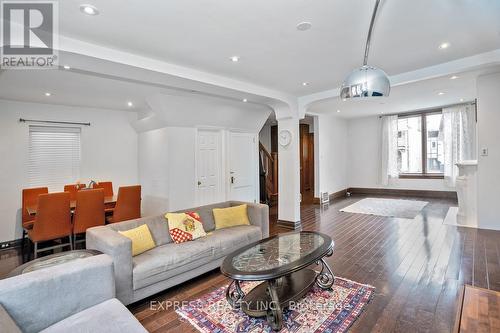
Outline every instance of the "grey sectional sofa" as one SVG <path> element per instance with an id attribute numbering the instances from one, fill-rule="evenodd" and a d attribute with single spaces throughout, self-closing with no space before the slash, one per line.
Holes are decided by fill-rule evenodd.
<path id="1" fill-rule="evenodd" d="M 115 292 L 113 265 L 112 259 L 104 254 L 80 259 L 60 265 L 51 267 L 2 280 L 0 280 L 0 333 L 30 333 L 34 332 L 55 333 L 103 332 L 110 333 L 134 333 L 147 332 L 138 321 L 120 301 L 114 298 Z"/>
<path id="2" fill-rule="evenodd" d="M 181 211 L 194 211 L 198 213 L 203 221 L 204 229 L 211 234 L 205 237 L 179 244 L 173 243 L 168 230 L 167 222 L 163 215 L 142 218 L 88 229 L 86 235 L 86 245 L 88 249 L 95 249 L 112 256 L 114 263 L 117 298 L 126 305 L 142 299 L 188 280 L 201 274 L 220 267 L 225 256 L 231 252 L 250 243 L 269 236 L 269 210 L 267 205 L 248 203 L 248 214 L 251 225 L 239 226 L 224 229 L 216 230 L 212 210 L 214 208 L 223 208 L 243 204 L 243 202 L 230 201 L 222 203 L 187 209 Z M 147 223 L 157 247 L 132 258 L 131 241 L 117 232 L 131 229 Z"/>

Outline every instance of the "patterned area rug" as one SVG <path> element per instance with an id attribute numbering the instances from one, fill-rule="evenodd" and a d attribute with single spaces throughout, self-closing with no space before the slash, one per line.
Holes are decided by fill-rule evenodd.
<path id="1" fill-rule="evenodd" d="M 293 308 L 286 310 L 284 314 L 284 326 L 280 332 L 308 333 L 317 332 L 346 332 L 353 323 L 360 315 L 363 309 L 373 295 L 375 288 L 369 285 L 365 285 L 352 281 L 337 277 L 331 291 L 323 290 L 316 286 L 300 300 L 293 304 Z M 186 319 L 197 329 L 201 332 L 231 333 L 236 332 L 247 333 L 274 332 L 264 318 L 253 318 L 248 316 L 240 310 L 234 310 L 230 307 L 225 298 L 226 285 L 206 295 L 175 311 L 182 317 Z M 260 282 L 241 283 L 242 289 L 246 293 Z"/>
<path id="2" fill-rule="evenodd" d="M 340 210 L 341 212 L 345 212 L 374 215 L 410 219 L 414 219 L 428 203 L 427 201 L 407 200 L 395 199 L 373 198 L 366 198 Z"/>

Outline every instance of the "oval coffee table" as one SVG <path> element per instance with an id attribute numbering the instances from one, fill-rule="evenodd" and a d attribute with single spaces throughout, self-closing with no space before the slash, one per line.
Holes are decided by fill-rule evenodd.
<path id="1" fill-rule="evenodd" d="M 266 316 L 268 322 L 273 330 L 281 330 L 283 323 L 283 310 L 289 307 L 291 303 L 301 298 L 316 284 L 323 289 L 330 289 L 334 282 L 334 276 L 324 258 L 333 254 L 334 243 L 330 237 L 324 234 L 316 232 L 303 231 L 280 234 L 248 245 L 230 254 L 225 258 L 221 267 L 221 272 L 232 280 L 226 291 L 226 299 L 233 308 L 240 308 L 248 315 L 254 317 Z M 245 295 L 240 285 L 240 281 L 264 281 Z M 320 273 L 308 267 L 313 264 L 322 265 Z"/>

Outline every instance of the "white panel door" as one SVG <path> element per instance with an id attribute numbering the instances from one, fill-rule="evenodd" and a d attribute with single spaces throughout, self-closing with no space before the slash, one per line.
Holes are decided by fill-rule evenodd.
<path id="1" fill-rule="evenodd" d="M 258 195 L 258 187 L 257 183 L 259 166 L 258 165 L 258 151 L 255 134 L 247 133 L 230 132 L 229 137 L 229 161 L 228 165 L 229 171 L 229 199 L 251 202 L 256 202 Z"/>
<path id="2" fill-rule="evenodd" d="M 205 205 L 222 201 L 221 162 L 221 134 L 219 131 L 203 130 L 199 130 L 197 137 L 197 182 L 196 186 L 197 200 L 196 199 L 198 205 Z"/>

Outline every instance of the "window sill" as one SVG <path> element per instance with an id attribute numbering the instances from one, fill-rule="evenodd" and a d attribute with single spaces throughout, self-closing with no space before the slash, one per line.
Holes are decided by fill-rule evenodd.
<path id="1" fill-rule="evenodd" d="M 444 179 L 444 175 L 442 174 L 400 174 L 399 177 L 401 179 Z"/>

